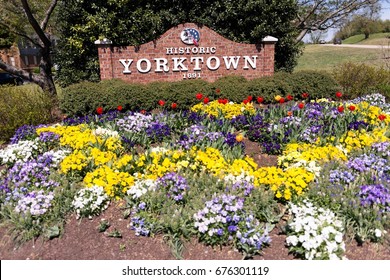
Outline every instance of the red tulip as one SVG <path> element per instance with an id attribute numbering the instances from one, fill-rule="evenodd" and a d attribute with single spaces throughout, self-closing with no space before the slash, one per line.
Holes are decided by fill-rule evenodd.
<path id="1" fill-rule="evenodd" d="M 145 114 L 146 112 L 146 110 L 141 110 L 140 112 L 141 114 Z"/>
<path id="2" fill-rule="evenodd" d="M 253 99 L 253 97 L 252 96 L 248 96 L 247 99 L 250 103 Z"/>
<path id="3" fill-rule="evenodd" d="M 386 115 L 381 114 L 381 115 L 378 116 L 379 120 L 384 121 L 386 119 Z"/>
<path id="4" fill-rule="evenodd" d="M 172 109 L 176 109 L 177 108 L 177 104 L 176 103 L 172 103 L 171 106 Z"/>
<path id="5" fill-rule="evenodd" d="M 209 102 L 209 98 L 207 97 L 206 96 L 203 100 L 204 105 L 205 104 L 208 104 Z"/>
<path id="6" fill-rule="evenodd" d="M 353 111 L 357 108 L 355 106 L 351 105 L 347 108 L 351 111 Z"/>
<path id="7" fill-rule="evenodd" d="M 298 106 L 299 109 L 303 109 L 305 105 L 303 104 L 305 103 L 299 103 Z"/>
<path id="8" fill-rule="evenodd" d="M 307 93 L 302 93 L 302 98 L 303 98 L 305 99 L 309 97 L 309 94 Z"/>
<path id="9" fill-rule="evenodd" d="M 203 97 L 202 92 L 201 94 L 200 92 L 196 94 L 196 99 L 201 100 Z"/>
<path id="10" fill-rule="evenodd" d="M 124 110 L 123 109 L 123 108 L 120 104 L 118 107 L 117 105 L 117 110 L 120 111 Z"/>
<path id="11" fill-rule="evenodd" d="M 259 103 L 263 103 L 264 101 L 265 100 L 261 97 L 257 97 L 257 102 Z"/>
<path id="12" fill-rule="evenodd" d="M 248 99 L 245 99 L 243 102 L 245 105 L 249 102 Z"/>
<path id="13" fill-rule="evenodd" d="M 161 100 L 159 100 L 158 103 L 160 106 L 164 106 L 165 105 L 165 101 Z"/>
<path id="14" fill-rule="evenodd" d="M 344 111 L 344 107 L 342 106 L 340 106 L 337 108 L 340 113 L 342 113 Z"/>
<path id="15" fill-rule="evenodd" d="M 341 98 L 342 97 L 342 93 L 340 92 L 336 92 L 336 96 L 337 98 Z"/>
<path id="16" fill-rule="evenodd" d="M 98 107 L 96 110 L 97 114 L 101 115 L 103 112 L 104 111 L 102 107 Z"/>
<path id="17" fill-rule="evenodd" d="M 283 99 L 282 97 L 279 101 L 280 104 L 284 103 L 285 101 L 284 97 Z"/>
<path id="18" fill-rule="evenodd" d="M 293 96 L 289 95 L 287 95 L 287 99 L 290 101 L 293 100 Z"/>

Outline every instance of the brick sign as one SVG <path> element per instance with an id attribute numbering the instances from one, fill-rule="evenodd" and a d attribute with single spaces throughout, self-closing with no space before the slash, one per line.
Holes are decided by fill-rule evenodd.
<path id="1" fill-rule="evenodd" d="M 211 82 L 222 76 L 233 75 L 239 75 L 251 79 L 259 77 L 274 75 L 274 58 L 276 38 L 269 36 L 265 37 L 260 44 L 246 44 L 233 42 L 223 37 L 205 26 L 201 27 L 192 23 L 187 23 L 172 28 L 166 32 L 157 40 L 137 46 L 118 47 L 113 45 L 111 41 L 106 39 L 97 41 L 100 66 L 100 75 L 102 80 L 117 78 L 131 82 L 146 83 L 154 81 L 174 81 L 190 79 L 203 79 Z"/>

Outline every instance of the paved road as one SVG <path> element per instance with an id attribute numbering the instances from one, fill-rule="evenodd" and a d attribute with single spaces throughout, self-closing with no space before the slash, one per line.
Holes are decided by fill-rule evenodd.
<path id="1" fill-rule="evenodd" d="M 322 44 L 322 46 L 342 47 L 362 48 L 373 49 L 384 49 L 382 48 L 390 49 L 390 45 L 368 45 L 350 44 L 343 44 L 339 45 L 331 44 Z"/>

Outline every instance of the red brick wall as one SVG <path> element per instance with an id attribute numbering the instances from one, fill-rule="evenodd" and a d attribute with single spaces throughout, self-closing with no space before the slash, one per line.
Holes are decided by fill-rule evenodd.
<path id="1" fill-rule="evenodd" d="M 142 45 L 137 48 L 133 46 L 123 47 L 118 47 L 110 45 L 98 45 L 98 49 L 100 65 L 100 74 L 102 80 L 117 78 L 132 82 L 146 83 L 154 81 L 176 81 L 183 80 L 183 75 L 191 74 L 196 75 L 196 79 L 203 79 L 211 82 L 222 76 L 231 75 L 240 75 L 250 79 L 265 76 L 273 75 L 274 71 L 274 62 L 275 42 L 264 42 L 258 45 L 238 43 L 229 40 L 221 36 L 207 27 L 200 27 L 192 23 L 186 23 L 170 29 L 157 40 Z M 202 47 L 216 47 L 215 54 L 167 54 L 167 48 L 171 48 L 188 47 L 192 48 L 196 45 L 188 45 L 182 42 L 180 38 L 180 34 L 184 28 L 194 28 L 198 30 L 200 34 L 200 39 L 198 45 L 198 50 Z M 230 67 L 230 71 L 226 68 L 223 56 L 240 56 L 237 69 Z M 151 70 L 146 73 L 142 73 L 137 70 L 137 60 L 147 58 L 151 63 Z M 169 71 L 155 72 L 156 68 L 155 58 L 166 58 L 168 62 Z M 171 71 L 174 66 L 173 58 L 186 58 L 187 60 L 183 63 L 189 70 L 184 72 L 182 68 L 178 71 Z M 220 61 L 220 67 L 216 70 L 211 70 L 206 66 L 207 59 L 212 56 L 218 57 Z M 248 69 L 243 69 L 245 63 L 243 56 L 257 56 L 256 61 L 256 69 L 254 69 L 248 64 Z M 203 57 L 203 63 L 200 63 L 201 70 L 192 70 L 195 66 L 195 62 L 191 62 L 191 57 Z M 126 69 L 119 60 L 124 58 L 128 64 L 128 58 L 133 60 L 129 68 L 132 73 L 122 73 Z M 147 68 L 146 62 L 142 62 L 140 65 L 143 70 Z M 210 65 L 214 66 L 217 60 L 213 58 Z"/>

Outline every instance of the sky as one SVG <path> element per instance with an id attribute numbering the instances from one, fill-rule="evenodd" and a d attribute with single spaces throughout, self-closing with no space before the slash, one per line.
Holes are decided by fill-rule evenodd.
<path id="1" fill-rule="evenodd" d="M 384 20 L 390 20 L 390 3 L 385 1 L 381 1 L 382 3 L 381 19 Z"/>

